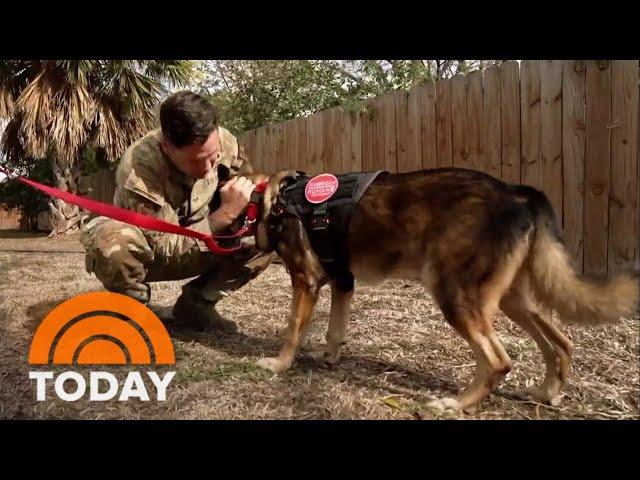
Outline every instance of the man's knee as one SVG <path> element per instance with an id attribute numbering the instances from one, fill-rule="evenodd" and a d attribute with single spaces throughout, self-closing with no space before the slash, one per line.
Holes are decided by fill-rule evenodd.
<path id="1" fill-rule="evenodd" d="M 93 272 L 108 290 L 121 292 L 140 300 L 148 297 L 148 286 L 143 284 L 148 265 L 154 260 L 153 252 L 141 231 L 137 228 L 124 223 L 102 217 L 98 217 L 87 224 L 82 231 L 81 240 L 86 251 L 85 263 L 86 269 L 89 273 Z"/>

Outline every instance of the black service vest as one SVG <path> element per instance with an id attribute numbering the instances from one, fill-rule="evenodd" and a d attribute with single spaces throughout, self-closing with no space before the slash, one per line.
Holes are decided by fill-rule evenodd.
<path id="1" fill-rule="evenodd" d="M 329 277 L 336 285 L 340 291 L 347 292 L 353 290 L 354 284 L 354 278 L 349 268 L 348 234 L 351 217 L 353 210 L 362 196 L 374 180 L 381 174 L 389 173 L 383 170 L 372 172 L 360 172 L 336 175 L 339 183 L 337 191 L 325 202 L 318 204 L 314 204 L 308 201 L 305 196 L 305 188 L 307 184 L 313 177 L 304 176 L 295 183 L 281 190 L 276 205 L 272 212 L 278 215 L 290 214 L 299 218 L 304 226 L 312 247 Z"/>

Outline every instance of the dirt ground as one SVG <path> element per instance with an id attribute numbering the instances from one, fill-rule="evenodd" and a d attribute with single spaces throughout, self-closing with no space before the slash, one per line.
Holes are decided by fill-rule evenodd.
<path id="1" fill-rule="evenodd" d="M 444 321 L 436 305 L 418 284 L 401 281 L 388 281 L 376 286 L 357 286 L 347 344 L 341 361 L 335 366 L 318 365 L 301 354 L 291 370 L 277 376 L 255 368 L 255 359 L 278 353 L 291 297 L 289 278 L 281 265 L 274 265 L 246 287 L 220 302 L 220 313 L 238 322 L 241 331 L 235 336 L 170 329 L 176 353 L 175 378 L 169 386 L 166 401 L 90 402 L 84 399 L 72 403 L 53 398 L 53 388 L 48 388 L 46 402 L 35 401 L 35 381 L 28 379 L 27 357 L 32 335 L 42 319 L 56 305 L 79 293 L 103 289 L 99 282 L 84 271 L 84 260 L 76 235 L 50 240 L 39 234 L 0 232 L 0 418 L 47 419 L 428 419 L 439 418 L 486 419 L 637 419 L 639 415 L 639 317 L 625 319 L 617 325 L 588 329 L 562 326 L 575 344 L 574 361 L 562 404 L 555 408 L 518 398 L 516 391 L 542 379 L 544 372 L 542 357 L 533 341 L 502 315 L 495 324 L 515 367 L 501 387 L 472 414 L 438 414 L 424 405 L 436 397 L 456 395 L 472 378 L 473 362 L 469 348 Z M 324 290 L 307 338 L 305 350 L 323 343 L 329 308 L 329 290 Z M 168 310 L 178 296 L 183 282 L 152 283 L 152 309 Z M 115 375 L 123 380 L 127 368 Z"/>

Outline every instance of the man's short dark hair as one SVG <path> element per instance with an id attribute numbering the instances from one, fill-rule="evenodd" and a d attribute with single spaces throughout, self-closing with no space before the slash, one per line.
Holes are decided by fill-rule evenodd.
<path id="1" fill-rule="evenodd" d="M 173 145 L 179 148 L 198 143 L 203 143 L 217 126 L 218 121 L 216 108 L 207 100 L 201 96 L 191 91 L 181 91 L 171 95 L 162 104 L 160 110 L 160 121 L 163 134 Z"/>

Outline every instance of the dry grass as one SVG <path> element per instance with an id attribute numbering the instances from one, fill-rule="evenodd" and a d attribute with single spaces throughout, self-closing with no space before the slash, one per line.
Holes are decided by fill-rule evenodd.
<path id="1" fill-rule="evenodd" d="M 169 388 L 167 402 L 64 402 L 60 400 L 35 401 L 35 388 L 28 376 L 27 355 L 32 334 L 43 317 L 57 304 L 79 293 L 102 289 L 100 282 L 85 272 L 83 255 L 70 253 L 9 252 L 5 250 L 82 250 L 74 235 L 51 241 L 43 238 L 0 238 L 0 418 L 70 418 L 91 419 L 134 418 L 225 419 L 388 419 L 435 418 L 436 413 L 426 409 L 425 404 L 435 396 L 454 395 L 471 379 L 474 364 L 467 346 L 444 321 L 437 307 L 419 285 L 401 281 L 388 281 L 381 285 L 357 287 L 347 345 L 342 360 L 334 367 L 319 365 L 301 355 L 291 371 L 275 376 L 256 368 L 253 363 L 259 356 L 276 354 L 281 344 L 280 332 L 284 329 L 291 296 L 288 277 L 281 265 L 274 265 L 253 282 L 220 303 L 220 312 L 240 323 L 240 334 L 234 336 L 171 330 L 177 357 L 176 376 Z M 451 415 L 445 418 L 513 419 L 626 419 L 639 417 L 638 317 L 627 319 L 616 325 L 591 329 L 563 328 L 575 343 L 575 356 L 563 403 L 557 408 L 518 399 L 513 392 L 543 378 L 542 357 L 531 339 L 503 316 L 497 322 L 499 334 L 516 366 L 503 384 L 475 413 Z M 322 343 L 328 317 L 329 290 L 323 291 L 305 349 Z M 160 310 L 172 306 L 184 282 L 154 283 L 152 306 Z"/>

